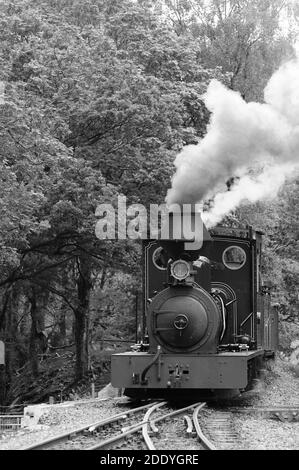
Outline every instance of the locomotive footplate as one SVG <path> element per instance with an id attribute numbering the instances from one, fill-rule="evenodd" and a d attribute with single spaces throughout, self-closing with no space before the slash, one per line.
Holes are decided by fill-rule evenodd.
<path id="1" fill-rule="evenodd" d="M 255 351 L 229 352 L 223 352 L 215 354 L 198 355 L 162 354 L 154 361 L 155 355 L 143 352 L 130 352 L 111 355 L 111 369 L 112 371 L 111 382 L 114 387 L 121 388 L 131 388 L 172 389 L 180 388 L 197 389 L 245 389 L 248 383 L 248 362 L 257 357 L 263 355 L 264 350 L 253 350 Z"/>

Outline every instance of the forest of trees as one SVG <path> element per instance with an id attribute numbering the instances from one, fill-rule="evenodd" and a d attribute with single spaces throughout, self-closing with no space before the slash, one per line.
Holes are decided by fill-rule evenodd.
<path id="1" fill-rule="evenodd" d="M 118 195 L 125 195 L 130 203 L 139 202 L 145 205 L 163 202 L 174 170 L 173 162 L 177 153 L 184 145 L 198 142 L 206 132 L 209 114 L 201 98 L 211 78 L 216 78 L 241 93 L 245 100 L 263 101 L 263 88 L 281 62 L 295 56 L 294 46 L 298 33 L 299 9 L 295 2 L 283 0 L 157 0 L 0 0 L 0 339 L 6 343 L 6 391 L 14 372 L 29 360 L 34 376 L 39 375 L 39 361 L 47 341 L 54 349 L 74 344 L 76 357 L 74 376 L 77 380 L 82 378 L 90 365 L 90 349 L 92 342 L 106 338 L 134 338 L 134 309 L 140 286 L 140 245 L 129 240 L 101 241 L 95 237 L 95 211 L 98 204 L 106 202 L 116 204 Z M 225 222 L 249 223 L 265 232 L 264 272 L 269 272 L 280 308 L 281 320 L 299 324 L 296 285 L 299 269 L 297 244 L 298 232 L 298 179 L 294 178 L 286 184 L 277 200 L 240 207 Z"/>

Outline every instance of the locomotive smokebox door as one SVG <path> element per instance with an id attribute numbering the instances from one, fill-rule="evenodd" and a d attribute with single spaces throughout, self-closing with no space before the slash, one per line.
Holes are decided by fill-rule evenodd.
<path id="1" fill-rule="evenodd" d="M 4 365 L 5 363 L 5 353 L 4 344 L 1 340 L 0 343 L 0 365 Z"/>

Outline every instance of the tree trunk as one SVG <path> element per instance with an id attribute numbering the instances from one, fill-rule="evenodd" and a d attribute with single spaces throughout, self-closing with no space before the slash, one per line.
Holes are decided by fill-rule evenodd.
<path id="1" fill-rule="evenodd" d="M 1 401 L 5 402 L 6 397 L 13 372 L 13 363 L 15 362 L 17 338 L 16 313 L 14 302 L 17 295 L 12 286 L 4 293 L 0 318 L 0 339 L 4 341 L 5 347 L 5 366 L 1 368 L 0 379 L 1 397 Z"/>
<path id="2" fill-rule="evenodd" d="M 34 377 L 38 376 L 39 369 L 38 364 L 39 366 L 38 359 L 38 347 L 37 324 L 37 310 L 36 293 L 34 289 L 32 289 L 29 299 L 30 301 L 31 328 L 30 331 L 30 342 L 29 349 L 31 368 Z"/>
<path id="3" fill-rule="evenodd" d="M 4 405 L 6 396 L 6 380 L 5 367 L 4 365 L 0 365 L 0 405 Z"/>
<path id="4" fill-rule="evenodd" d="M 91 281 L 91 277 L 90 260 L 85 254 L 81 254 L 78 258 L 78 273 L 77 286 L 78 304 L 75 313 L 75 332 L 76 354 L 76 361 L 75 372 L 76 380 L 82 379 L 88 368 L 88 327 L 89 309 L 90 291 L 92 286 Z"/>
<path id="5" fill-rule="evenodd" d="M 61 303 L 58 320 L 58 325 L 59 338 L 58 343 L 59 341 L 59 346 L 61 346 L 65 345 L 67 340 L 66 335 L 66 322 L 68 310 L 68 308 L 64 301 L 61 302 Z M 66 290 L 69 284 L 69 271 L 70 270 L 66 269 L 63 271 L 62 284 Z M 71 339 L 74 339 L 74 334 L 75 328 L 73 328 L 73 338 Z M 72 340 L 69 342 L 73 342 Z"/>
<path id="6" fill-rule="evenodd" d="M 66 343 L 66 307 L 64 303 L 62 303 L 60 311 L 58 324 L 59 336 L 59 346 L 65 345 Z"/>

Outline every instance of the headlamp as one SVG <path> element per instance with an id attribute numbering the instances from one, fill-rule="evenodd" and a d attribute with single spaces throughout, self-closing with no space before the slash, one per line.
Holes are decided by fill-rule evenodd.
<path id="1" fill-rule="evenodd" d="M 178 260 L 174 262 L 173 262 L 171 266 L 171 274 L 175 279 L 179 280 L 183 280 L 187 278 L 190 274 L 190 267 L 188 262 L 183 260 Z"/>

